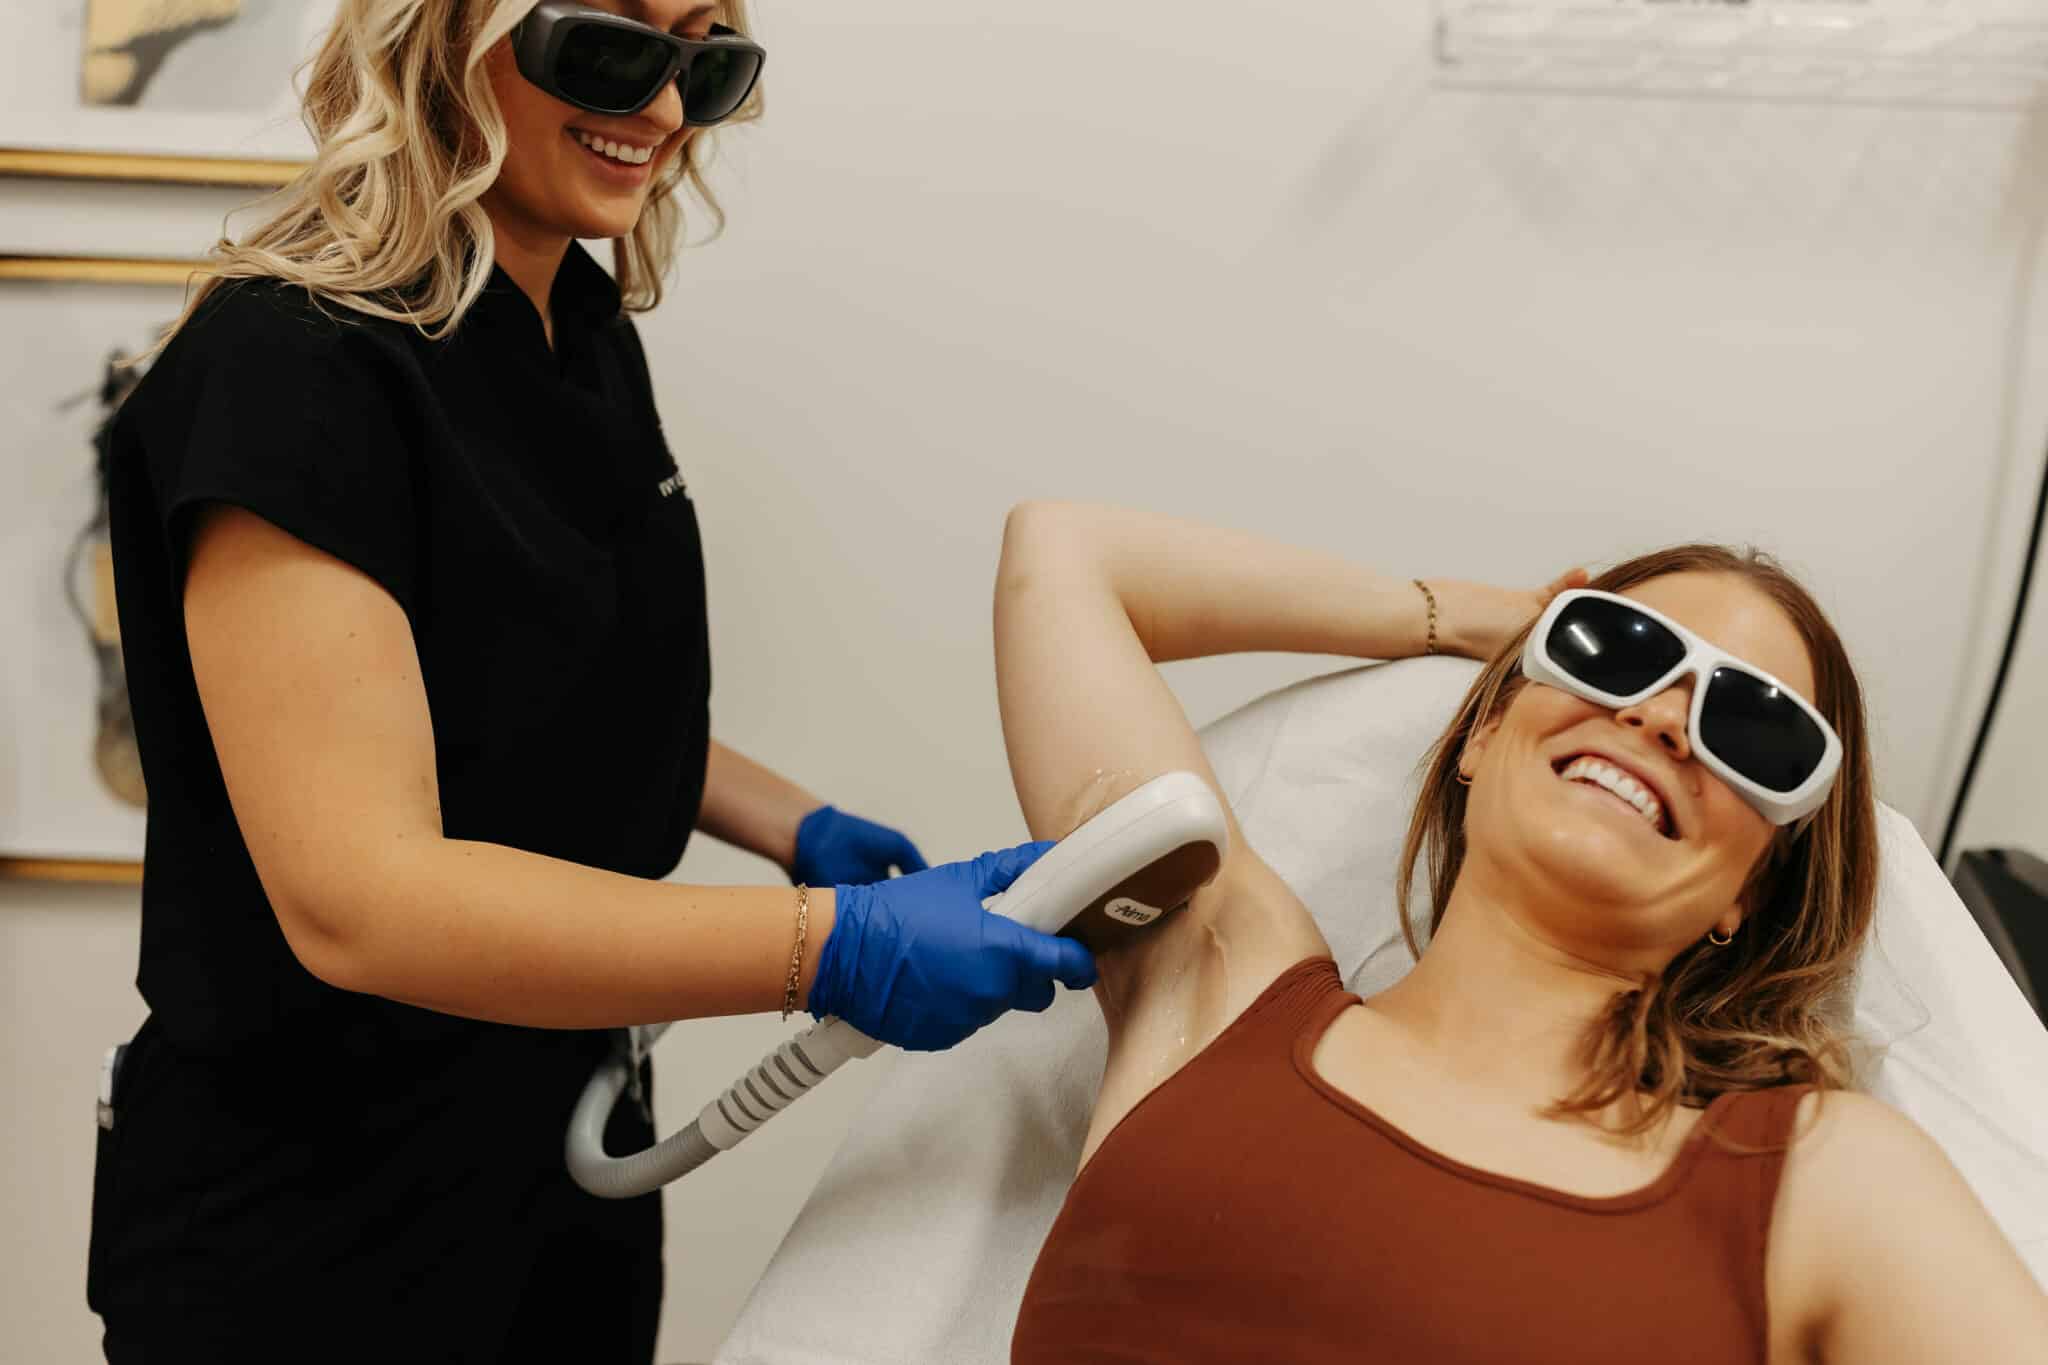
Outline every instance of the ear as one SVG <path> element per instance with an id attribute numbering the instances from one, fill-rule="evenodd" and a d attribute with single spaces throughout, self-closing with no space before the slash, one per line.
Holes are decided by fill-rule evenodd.
<path id="1" fill-rule="evenodd" d="M 1487 744 L 1498 730 L 1504 718 L 1504 710 L 1477 728 L 1469 735 L 1459 760 L 1458 769 L 1461 775 L 1468 779 L 1474 777 Z"/>

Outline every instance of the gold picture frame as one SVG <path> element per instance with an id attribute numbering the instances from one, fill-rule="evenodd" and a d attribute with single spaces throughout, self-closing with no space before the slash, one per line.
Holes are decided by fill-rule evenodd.
<path id="1" fill-rule="evenodd" d="M 139 886 L 143 878 L 143 864 L 139 861 L 29 859 L 0 857 L 0 879 Z"/>
<path id="2" fill-rule="evenodd" d="M 141 211 L 159 202 L 189 213 L 202 199 L 191 190 L 274 191 L 290 184 L 309 167 L 311 149 L 296 121 L 293 73 L 331 26 L 336 0 L 312 0 L 278 8 L 291 21 L 281 30 L 250 6 L 251 27 L 213 27 L 192 42 L 224 42 L 209 60 L 237 80 L 238 97 L 211 104 L 127 100 L 95 103 L 77 75 L 100 49 L 116 47 L 92 22 L 117 9 L 139 11 L 144 0 L 73 0 L 65 6 L 26 6 L 15 40 L 25 60 L 11 105 L 0 121 L 0 178 L 11 195 L 39 206 L 75 195 L 106 197 L 93 183 L 122 185 L 121 198 Z M 43 310 L 83 289 L 92 297 L 79 329 L 129 316 L 129 295 L 161 294 L 166 317 L 178 311 L 173 288 L 185 291 L 208 266 L 199 255 L 168 257 L 141 252 L 189 249 L 182 233 L 124 243 L 103 233 L 88 241 L 23 231 L 0 243 L 0 299 Z M 111 838 L 104 827 L 79 839 L 12 830 L 0 858 L 0 882 L 39 881 L 135 886 L 143 880 L 139 836 Z M 73 332 L 59 332 L 80 354 L 62 359 L 67 366 L 97 361 Z M 82 50 L 79 15 L 87 20 Z"/>
<path id="3" fill-rule="evenodd" d="M 197 258 L 64 257 L 0 254 L 0 281 L 41 281 L 114 284 L 186 285 L 191 276 L 206 269 L 206 262 Z"/>
<path id="4" fill-rule="evenodd" d="M 9 282 L 49 282 L 87 286 L 185 286 L 194 273 L 205 269 L 205 262 L 198 259 L 156 258 L 46 257 L 0 253 L 0 290 Z M 140 858 L 6 853 L 0 855 L 0 883 L 40 882 L 139 887 L 143 879 L 144 865 Z"/>
<path id="5" fill-rule="evenodd" d="M 304 83 L 335 22 L 339 0 L 66 0 L 59 4 L 26 4 L 10 15 L 9 44 L 20 57 L 0 124 L 0 175 L 199 186 L 282 186 L 297 176 L 315 150 L 303 120 Z"/>
<path id="6" fill-rule="evenodd" d="M 310 163 L 300 160 L 244 159 L 0 147 L 0 175 L 46 178 L 236 187 L 275 188 L 291 183 Z"/>

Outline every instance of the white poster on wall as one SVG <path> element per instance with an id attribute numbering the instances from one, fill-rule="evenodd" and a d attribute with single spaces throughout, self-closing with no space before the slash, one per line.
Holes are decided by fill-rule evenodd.
<path id="1" fill-rule="evenodd" d="M 0 429 L 7 433 L 0 455 L 0 729 L 0 858 L 139 861 L 142 857 L 146 802 L 127 703 L 93 435 L 107 412 L 102 402 L 111 355 L 144 349 L 182 306 L 178 287 L 13 281 L 4 286 L 9 332 L 34 339 L 33 372 L 18 366 L 0 390 Z"/>
<path id="2" fill-rule="evenodd" d="M 295 70 L 316 51 L 334 16 L 335 0 L 37 0 L 10 7 L 0 94 L 0 148 L 237 159 L 300 159 L 312 153 L 293 83 Z"/>

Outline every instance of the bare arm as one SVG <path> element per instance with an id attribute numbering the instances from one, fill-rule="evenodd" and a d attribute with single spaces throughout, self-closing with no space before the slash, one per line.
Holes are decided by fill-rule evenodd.
<path id="1" fill-rule="evenodd" d="M 443 837 L 430 714 L 409 623 L 398 604 L 367 576 L 237 507 L 212 506 L 197 528 L 183 603 L 195 677 L 239 826 L 287 940 L 307 970 L 331 984 L 459 1015 L 539 1027 L 594 1027 L 780 1008 L 794 933 L 794 893 L 785 889 L 687 887 L 623 876 L 495 844 Z M 813 891 L 801 999 L 834 916 L 831 891 Z"/>
<path id="2" fill-rule="evenodd" d="M 2041 1360 L 2048 1344 L 2048 1297 L 1940 1147 L 1909 1119 L 1867 1095 L 1833 1091 L 1819 1107 L 1819 1119 L 1796 1140 L 1787 1159 L 1775 1221 L 1787 1223 L 1787 1251 L 1810 1268 L 1812 1337 L 1824 1365 L 1935 1365 L 1964 1361 L 2008 1365 Z"/>
<path id="3" fill-rule="evenodd" d="M 1197 736 L 1156 666 L 1161 661 L 1256 649 L 1393 657 L 1421 653 L 1427 628 L 1423 599 L 1414 587 L 1325 554 L 1149 513 L 1082 504 L 1029 502 L 1013 510 L 1007 523 L 995 595 L 995 636 L 1000 710 L 1014 784 L 1033 837 L 1059 837 L 1124 791 L 1166 770 L 1189 770 L 1217 785 Z M 1097 955 L 1102 977 L 1095 994 L 1108 1026 L 1110 1056 L 1083 1160 L 1118 1118 L 1233 1019 L 1289 964 L 1330 951 L 1304 905 L 1247 843 L 1232 813 L 1229 854 L 1219 875 L 1180 913 L 1124 950 Z"/>
<path id="4" fill-rule="evenodd" d="M 1036 502 L 1013 509 L 1006 528 L 994 606 L 999 700 L 1014 783 L 1033 837 L 1063 835 L 1072 798 L 1100 772 L 1132 771 L 1147 776 L 1178 766 L 1211 776 L 1193 731 L 1154 665 L 1180 659 L 1261 650 L 1392 658 L 1423 653 L 1426 630 L 1425 600 L 1410 581 L 1381 575 L 1332 555 L 1151 513 L 1085 504 Z M 1445 599 L 1440 629 L 1447 637 L 1457 614 Z"/>
<path id="5" fill-rule="evenodd" d="M 804 817 L 824 803 L 806 790 L 741 753 L 714 741 L 710 744 L 704 794 L 697 825 L 704 833 L 763 857 L 786 872 L 795 860 L 797 830 Z"/>

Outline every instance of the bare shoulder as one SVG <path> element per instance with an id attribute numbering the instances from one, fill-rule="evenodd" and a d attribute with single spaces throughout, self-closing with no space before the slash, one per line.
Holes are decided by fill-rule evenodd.
<path id="1" fill-rule="evenodd" d="M 1872 1096 L 1847 1091 L 1813 1092 L 1803 1096 L 1795 1113 L 1771 1226 L 1767 1262 L 1773 1318 L 1805 1345 L 1799 1358 L 1829 1361 L 2023 1360 L 2048 1328 L 2048 1302 L 2017 1253 L 1937 1142 L 1907 1116 Z M 1964 1320 L 1953 1309 L 1966 1300 L 1980 1309 Z"/>
<path id="2" fill-rule="evenodd" d="M 1891 1199 L 1931 1198 L 1969 1191 L 1939 1145 L 1917 1124 L 1892 1106 L 1861 1092 L 1813 1090 L 1802 1096 L 1793 1118 L 1780 1186 L 1780 1213 L 1800 1217 L 1839 1219 L 1871 1205 L 1873 1192 L 1882 1184 L 1892 1189 Z"/>
<path id="3" fill-rule="evenodd" d="M 1941 1157 L 1940 1150 L 1916 1124 L 1896 1109 L 1873 1097 L 1856 1091 L 1814 1089 L 1801 1097 L 1792 1122 L 1783 1181 L 1814 1181 L 1840 1177 L 1871 1162 L 1912 1154 Z"/>
<path id="4" fill-rule="evenodd" d="M 1800 1097 L 1790 1129 L 1771 1227 L 1769 1263 L 1774 1272 L 1797 1272 L 1797 1280 L 1786 1285 L 1804 1291 L 1800 1297 L 1810 1303 L 1817 1299 L 1845 1222 L 1855 1214 L 1858 1188 L 1885 1177 L 1927 1180 L 1932 1160 L 1946 1160 L 1919 1128 L 1896 1110 L 1870 1096 L 1851 1091 L 1815 1089 Z"/>

